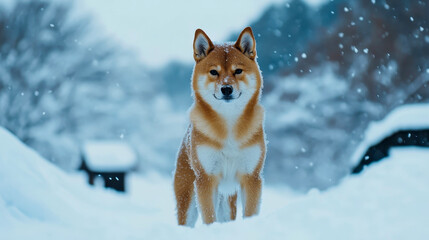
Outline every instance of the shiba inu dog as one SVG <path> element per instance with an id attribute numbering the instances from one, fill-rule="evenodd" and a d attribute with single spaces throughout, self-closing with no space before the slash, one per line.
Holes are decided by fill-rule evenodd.
<path id="1" fill-rule="evenodd" d="M 256 59 L 256 43 L 251 28 L 247 27 L 241 33 L 236 43 L 214 44 L 202 29 L 196 29 L 193 46 L 195 63 L 191 84 L 193 92 L 194 103 L 190 110 L 190 124 L 178 153 L 174 178 L 174 188 L 177 205 L 177 217 L 179 225 L 194 226 L 198 216 L 198 208 L 205 224 L 235 220 L 236 216 L 236 204 L 238 190 L 242 200 L 244 217 L 248 217 L 258 214 L 261 196 L 262 180 L 261 176 L 266 154 L 266 143 L 264 129 L 264 110 L 260 103 L 263 80 Z"/>

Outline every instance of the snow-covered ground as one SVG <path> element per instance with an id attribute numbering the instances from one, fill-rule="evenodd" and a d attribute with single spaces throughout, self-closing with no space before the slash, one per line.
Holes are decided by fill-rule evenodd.
<path id="1" fill-rule="evenodd" d="M 429 150 L 416 148 L 402 148 L 393 150 L 389 158 L 373 165 L 360 175 L 347 177 L 339 185 L 324 192 L 313 190 L 304 195 L 296 194 L 285 188 L 277 186 L 265 186 L 263 193 L 262 208 L 259 216 L 244 220 L 240 218 L 234 222 L 204 226 L 200 221 L 194 229 L 176 226 L 171 179 L 155 175 L 132 176 L 128 179 L 130 190 L 128 194 L 118 194 L 112 191 L 92 188 L 86 185 L 81 175 L 77 174 L 73 175 L 67 174 L 45 160 L 4 129 L 0 128 L 0 235 L 2 239 L 238 239 L 298 239 L 426 239 L 429 234 Z"/>

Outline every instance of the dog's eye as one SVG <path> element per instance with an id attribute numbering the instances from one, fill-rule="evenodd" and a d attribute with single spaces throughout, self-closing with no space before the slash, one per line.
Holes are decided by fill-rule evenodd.
<path id="1" fill-rule="evenodd" d="M 242 73 L 242 69 L 236 69 L 234 74 L 241 74 Z"/>
<path id="2" fill-rule="evenodd" d="M 210 74 L 214 76 L 217 76 L 218 74 L 219 73 L 215 70 L 210 70 Z"/>

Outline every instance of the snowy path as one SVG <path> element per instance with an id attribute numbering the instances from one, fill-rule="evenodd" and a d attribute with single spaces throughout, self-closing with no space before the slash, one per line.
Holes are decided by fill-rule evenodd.
<path id="1" fill-rule="evenodd" d="M 194 229 L 176 226 L 174 215 L 174 205 L 171 180 L 155 175 L 142 177 L 134 176 L 130 178 L 130 195 L 122 195 L 109 191 L 87 187 L 80 175 L 69 176 L 46 161 L 7 132 L 0 128 L 0 206 L 0 231 L 3 239 L 200 239 L 245 239 L 426 239 L 429 234 L 429 150 L 414 148 L 395 149 L 390 158 L 373 165 L 360 175 L 346 178 L 340 185 L 321 193 L 315 190 L 305 195 L 295 194 L 282 187 L 266 186 L 264 190 L 261 214 L 257 217 L 224 224 L 202 225 L 200 221 Z"/>

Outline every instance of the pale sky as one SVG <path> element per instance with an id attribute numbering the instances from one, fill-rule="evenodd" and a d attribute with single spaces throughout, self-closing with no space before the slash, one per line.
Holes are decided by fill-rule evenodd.
<path id="1" fill-rule="evenodd" d="M 239 32 L 260 16 L 269 4 L 283 2 L 283 0 L 206 0 L 187 0 L 183 1 L 153 0 L 81 0 L 77 3 L 82 9 L 92 14 L 97 25 L 101 27 L 104 32 L 128 49 L 135 51 L 145 65 L 152 67 L 160 67 L 172 60 L 177 60 L 192 63 L 192 44 L 195 30 L 199 28 L 203 29 L 213 41 L 223 41 L 234 32 Z"/>

